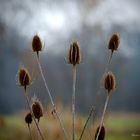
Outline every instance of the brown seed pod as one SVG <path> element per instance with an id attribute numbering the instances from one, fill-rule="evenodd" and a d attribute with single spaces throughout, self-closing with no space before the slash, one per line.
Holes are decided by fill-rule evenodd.
<path id="1" fill-rule="evenodd" d="M 34 102 L 33 100 L 32 106 L 33 107 L 31 107 L 35 118 L 38 119 L 38 123 L 39 121 L 41 116 L 42 118 L 43 114 L 43 109 L 42 105 L 39 101 L 35 100 Z"/>
<path id="2" fill-rule="evenodd" d="M 100 133 L 97 140 L 104 140 L 105 136 L 105 127 L 103 126 L 102 125 Z M 95 140 L 96 140 L 98 132 L 99 132 L 99 127 L 98 127 L 95 134 Z"/>
<path id="3" fill-rule="evenodd" d="M 42 49 L 42 44 L 40 39 L 38 35 L 35 35 L 33 38 L 32 43 L 32 47 L 33 51 L 37 53 L 37 56 L 39 56 L 39 51 L 43 50 Z"/>
<path id="4" fill-rule="evenodd" d="M 111 36 L 111 37 L 108 44 L 108 49 L 110 49 L 113 53 L 113 51 L 118 49 L 120 42 L 119 35 L 115 33 Z"/>
<path id="5" fill-rule="evenodd" d="M 107 72 L 109 73 L 105 74 L 104 79 L 104 88 L 109 91 L 107 92 L 110 93 L 110 91 L 114 90 L 116 87 L 116 82 L 114 74 L 111 72 Z"/>
<path id="6" fill-rule="evenodd" d="M 69 64 L 73 64 L 75 67 L 75 65 L 80 63 L 81 59 L 81 56 L 80 49 L 77 42 L 73 42 L 70 46 L 69 55 Z"/>
<path id="7" fill-rule="evenodd" d="M 23 68 L 20 68 L 18 72 L 18 79 L 19 85 L 24 87 L 24 88 L 26 92 L 26 87 L 30 85 L 31 83 L 31 78 L 27 69 Z"/>
<path id="8" fill-rule="evenodd" d="M 31 113 L 27 113 L 27 115 L 25 117 L 25 121 L 28 125 L 32 123 L 32 117 Z"/>

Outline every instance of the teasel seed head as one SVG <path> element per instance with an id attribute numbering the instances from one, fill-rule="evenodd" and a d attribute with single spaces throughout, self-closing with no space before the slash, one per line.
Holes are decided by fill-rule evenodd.
<path id="1" fill-rule="evenodd" d="M 40 39 L 38 35 L 35 35 L 32 40 L 32 50 L 37 53 L 38 58 L 39 57 L 39 53 L 42 49 L 42 44 Z"/>
<path id="2" fill-rule="evenodd" d="M 111 90 L 112 92 L 116 87 L 116 82 L 114 74 L 111 72 L 107 72 L 109 73 L 105 74 L 104 79 L 103 83 L 104 81 L 104 87 L 108 92 L 109 94 Z"/>
<path id="3" fill-rule="evenodd" d="M 71 63 L 74 67 L 76 64 L 79 64 L 81 60 L 81 54 L 80 49 L 77 42 L 73 42 L 70 46 L 69 53 L 69 60 L 68 60 L 70 65 Z"/>
<path id="4" fill-rule="evenodd" d="M 27 69 L 23 67 L 19 69 L 18 74 L 18 81 L 19 85 L 24 87 L 24 88 L 26 92 L 27 85 L 28 87 L 31 83 L 31 78 L 29 73 Z"/>
<path id="5" fill-rule="evenodd" d="M 102 125 L 101 130 L 99 136 L 98 135 L 98 140 L 104 140 L 105 138 L 105 127 L 103 126 Z M 95 140 L 99 131 L 99 127 L 98 127 L 95 134 Z"/>
<path id="6" fill-rule="evenodd" d="M 43 115 L 43 108 L 41 102 L 37 100 L 34 100 L 31 107 L 33 112 L 34 116 L 38 121 L 39 123 L 40 117 L 44 116 Z"/>
<path id="7" fill-rule="evenodd" d="M 30 112 L 28 113 L 27 113 L 25 117 L 25 121 L 28 125 L 29 126 L 32 122 L 32 116 Z"/>
<path id="8" fill-rule="evenodd" d="M 114 33 L 111 37 L 108 44 L 108 49 L 109 49 L 113 52 L 118 49 L 120 42 L 119 35 L 116 33 Z"/>

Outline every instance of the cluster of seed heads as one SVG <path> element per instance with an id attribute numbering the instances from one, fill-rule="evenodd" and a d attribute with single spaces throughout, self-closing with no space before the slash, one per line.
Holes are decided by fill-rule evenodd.
<path id="1" fill-rule="evenodd" d="M 40 119 L 43 115 L 43 109 L 42 105 L 39 100 L 34 100 L 31 106 L 31 109 L 32 113 L 27 113 L 25 117 L 25 121 L 28 125 L 28 126 L 32 123 L 32 119 L 33 117 L 39 121 Z M 81 60 L 81 54 L 79 46 L 77 42 L 72 42 L 70 45 L 70 47 L 68 57 L 68 63 L 73 65 L 74 66 L 77 64 L 79 64 Z M 23 67 L 19 69 L 18 74 L 18 81 L 20 86 L 24 87 L 25 91 L 26 91 L 27 86 L 31 85 L 31 78 L 27 69 Z M 108 94 L 116 88 L 116 82 L 114 74 L 111 72 L 107 72 L 104 77 L 103 81 L 103 85 L 104 87 L 108 92 Z M 120 42 L 120 40 L 118 34 L 114 33 L 111 37 L 108 44 L 108 49 L 111 50 L 112 53 L 118 49 Z M 42 51 L 42 43 L 39 36 L 37 35 L 35 35 L 32 40 L 32 48 L 33 52 L 36 52 L 38 57 L 39 57 L 39 52 Z M 102 124 L 101 126 L 100 133 L 99 132 L 99 129 L 100 127 L 97 128 L 95 135 L 95 140 L 97 137 L 98 134 L 98 138 L 98 140 L 104 140 L 105 136 L 105 128 Z"/>
<path id="2" fill-rule="evenodd" d="M 27 113 L 27 115 L 25 117 L 25 121 L 28 125 L 32 123 L 32 118 L 33 116 L 31 115 L 34 115 L 35 119 L 37 119 L 39 123 L 40 118 L 43 116 L 43 108 L 41 102 L 36 99 L 35 99 L 32 104 L 31 107 L 33 114 L 30 113 L 31 112 Z"/>

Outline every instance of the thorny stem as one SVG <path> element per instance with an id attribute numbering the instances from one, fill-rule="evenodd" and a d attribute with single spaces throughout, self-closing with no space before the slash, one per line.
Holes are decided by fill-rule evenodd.
<path id="1" fill-rule="evenodd" d="M 32 110 L 30 104 L 27 92 L 24 92 L 24 94 L 26 98 L 27 103 L 32 116 L 35 123 L 37 129 L 39 133 L 42 140 L 44 140 L 44 138 L 40 129 L 34 115 Z"/>
<path id="2" fill-rule="evenodd" d="M 99 126 L 99 130 L 97 134 L 96 140 L 98 140 L 99 135 L 102 127 L 105 115 L 105 114 L 109 100 L 109 97 L 111 96 L 107 95 L 104 107 L 102 116 L 101 121 Z"/>
<path id="3" fill-rule="evenodd" d="M 46 81 L 44 76 L 40 62 L 38 57 L 37 56 L 37 61 L 41 75 L 44 83 L 45 87 L 50 99 L 51 103 L 53 107 L 53 111 L 55 114 L 58 120 L 59 120 L 60 126 L 64 134 L 66 140 L 68 140 L 68 137 L 65 129 L 61 118 L 59 113 L 58 112 L 56 108 L 56 105 L 55 105 L 51 94 Z"/>
<path id="4" fill-rule="evenodd" d="M 75 140 L 75 94 L 76 80 L 76 67 L 74 64 L 72 68 L 74 69 L 72 69 L 73 71 L 73 88 L 72 101 L 72 140 Z"/>
<path id="5" fill-rule="evenodd" d="M 28 127 L 31 140 L 33 140 L 32 134 L 31 131 L 30 125 L 28 123 Z"/>
<path id="6" fill-rule="evenodd" d="M 85 130 L 89 120 L 90 120 L 90 118 L 94 110 L 93 106 L 91 109 L 88 117 L 82 130 L 82 132 L 80 136 L 79 140 L 81 140 Z"/>

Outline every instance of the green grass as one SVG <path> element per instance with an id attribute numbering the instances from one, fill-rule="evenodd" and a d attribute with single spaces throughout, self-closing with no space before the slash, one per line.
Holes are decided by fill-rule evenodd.
<path id="1" fill-rule="evenodd" d="M 139 140 L 140 138 L 140 136 L 138 136 L 136 135 L 140 135 L 140 117 L 137 117 L 134 115 L 130 117 L 126 115 L 109 115 L 105 121 L 106 132 L 106 136 L 105 140 Z M 0 117 L 0 140 L 30 140 L 28 129 L 28 128 L 24 121 L 24 116 L 20 116 L 16 115 L 18 116 L 12 116 Z M 49 135 L 51 132 L 53 136 L 55 133 L 57 137 L 58 134 L 60 138 L 62 140 L 63 140 L 63 136 L 61 137 L 62 134 L 57 130 L 55 123 L 57 122 L 52 119 L 45 121 L 45 119 L 43 119 L 41 123 L 42 123 L 44 128 L 40 128 L 43 129 L 45 129 L 45 136 Z M 89 139 L 90 138 L 88 134 L 88 136 L 85 136 L 89 133 L 85 133 L 85 135 L 83 138 L 83 140 Z M 55 139 L 51 136 L 45 139 L 48 140 L 52 140 Z M 46 130 L 45 126 L 51 127 L 50 131 L 48 128 Z M 69 128 L 70 130 L 72 129 L 70 128 Z M 35 128 L 34 131 L 35 133 Z"/>

